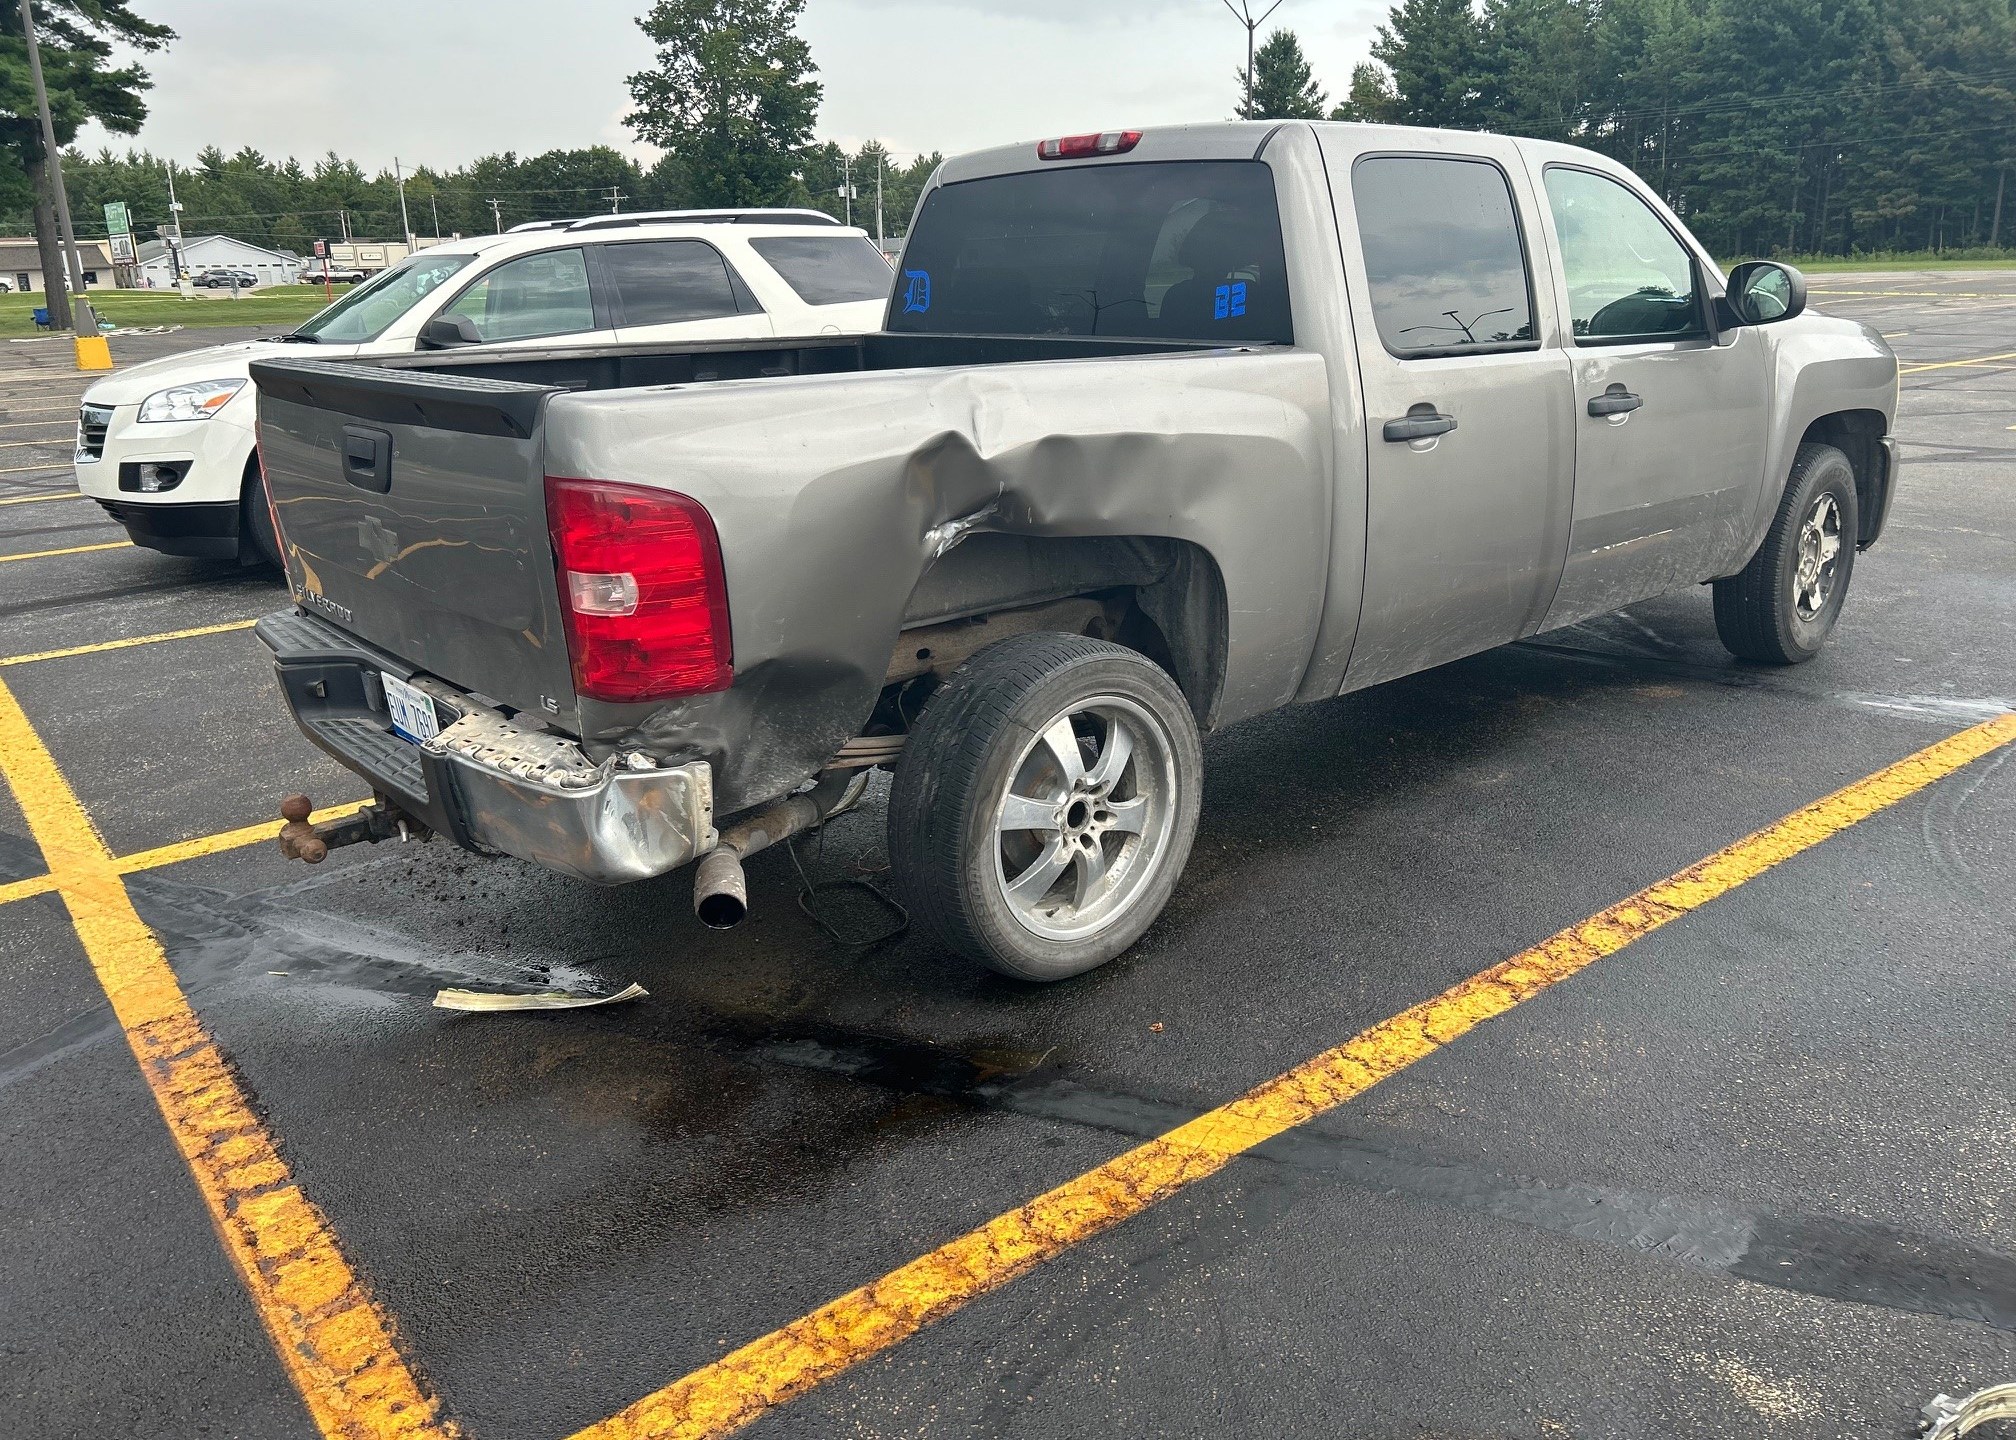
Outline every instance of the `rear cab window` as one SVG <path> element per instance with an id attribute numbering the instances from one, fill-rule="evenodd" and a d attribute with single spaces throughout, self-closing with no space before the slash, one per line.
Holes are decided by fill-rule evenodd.
<path id="1" fill-rule="evenodd" d="M 1293 344 L 1289 291 L 1272 171 L 1259 161 L 1176 161 L 1089 165 L 976 179 L 937 187 L 927 196 L 903 255 L 887 327 L 897 332 L 999 335 L 1075 335 Z"/>
<path id="2" fill-rule="evenodd" d="M 861 236 L 782 236 L 751 239 L 751 249 L 778 273 L 802 301 L 813 306 L 888 300 L 893 278 L 891 267 L 873 243 Z"/>
<path id="3" fill-rule="evenodd" d="M 1484 159 L 1378 155 L 1361 158 L 1353 167 L 1354 207 L 1377 328 L 1385 349 L 1401 359 L 1537 348 L 1530 278 L 1523 238 L 1509 182 L 1498 166 Z"/>

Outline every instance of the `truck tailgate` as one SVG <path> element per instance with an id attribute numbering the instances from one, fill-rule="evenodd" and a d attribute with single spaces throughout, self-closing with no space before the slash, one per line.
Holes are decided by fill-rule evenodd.
<path id="1" fill-rule="evenodd" d="M 575 701 L 545 518 L 543 422 L 546 402 L 560 387 L 308 360 L 272 359 L 251 366 L 259 397 L 261 455 L 282 535 L 290 586 L 303 607 L 447 682 L 531 713 L 572 723 Z"/>

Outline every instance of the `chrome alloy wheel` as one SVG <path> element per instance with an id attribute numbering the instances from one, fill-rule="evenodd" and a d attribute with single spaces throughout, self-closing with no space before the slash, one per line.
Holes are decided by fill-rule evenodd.
<path id="1" fill-rule="evenodd" d="M 1843 542 L 1841 509 L 1834 495 L 1824 490 L 1815 500 L 1800 527 L 1794 587 L 1797 612 L 1802 620 L 1811 621 L 1824 609 L 1833 591 Z"/>
<path id="2" fill-rule="evenodd" d="M 1001 896 L 1020 925 L 1045 938 L 1066 942 L 1094 934 L 1126 912 L 1148 888 L 1170 842 L 1176 818 L 1176 768 L 1171 741 L 1153 715 L 1131 700 L 1107 694 L 1075 703 L 1044 726 L 1018 756 L 995 814 L 995 873 Z"/>

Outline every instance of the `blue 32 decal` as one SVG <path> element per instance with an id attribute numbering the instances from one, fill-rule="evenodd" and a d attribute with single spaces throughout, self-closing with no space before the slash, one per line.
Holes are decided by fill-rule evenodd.
<path id="1" fill-rule="evenodd" d="M 1217 286 L 1214 293 L 1214 319 L 1220 320 L 1245 316 L 1247 304 L 1247 282 L 1235 282 Z"/>

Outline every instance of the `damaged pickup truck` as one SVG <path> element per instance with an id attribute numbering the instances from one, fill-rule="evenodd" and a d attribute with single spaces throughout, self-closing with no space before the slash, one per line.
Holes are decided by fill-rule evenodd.
<path id="1" fill-rule="evenodd" d="M 1321 700 L 1705 581 L 1721 638 L 1741 658 L 1785 665 L 1815 655 L 1837 622 L 1858 552 L 1878 537 L 1896 482 L 1896 359 L 1870 328 L 1806 312 L 1798 273 L 1758 261 L 1723 275 L 1675 216 L 1625 168 L 1580 149 L 1489 135 L 1319 123 L 1244 123 L 1082 135 L 948 160 L 921 198 L 882 332 L 865 336 L 330 363 L 258 359 L 262 449 L 295 605 L 259 623 L 300 728 L 377 790 L 378 810 L 296 848 L 420 827 L 604 884 L 644 879 L 699 860 L 695 907 L 708 924 L 733 924 L 747 906 L 742 860 L 853 803 L 868 767 L 894 769 L 887 822 L 893 874 L 914 918 L 947 947 L 1021 978 L 1057 980 L 1114 958 L 1142 934 L 1178 884 L 1199 818 L 1202 734 L 1286 704 Z"/>

